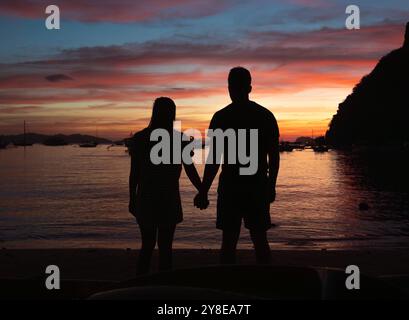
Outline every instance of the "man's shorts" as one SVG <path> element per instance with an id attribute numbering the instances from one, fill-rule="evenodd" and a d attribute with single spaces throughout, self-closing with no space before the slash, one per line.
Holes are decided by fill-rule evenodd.
<path id="1" fill-rule="evenodd" d="M 270 207 L 267 187 L 263 186 L 250 188 L 237 188 L 225 190 L 218 190 L 217 211 L 217 217 L 216 228 L 223 230 L 236 230 L 240 228 L 243 219 L 246 229 L 253 230 L 265 231 L 271 228 Z"/>

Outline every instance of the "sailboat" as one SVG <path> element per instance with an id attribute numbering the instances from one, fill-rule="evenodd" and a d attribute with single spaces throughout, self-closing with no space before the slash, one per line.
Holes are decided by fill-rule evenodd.
<path id="1" fill-rule="evenodd" d="M 329 150 L 328 146 L 324 145 L 321 141 L 321 143 L 317 142 L 317 138 L 315 141 L 314 138 L 314 131 L 312 131 L 312 138 L 315 143 L 312 147 L 313 151 L 316 152 L 320 153 L 323 152 L 328 152 Z"/>
<path id="2" fill-rule="evenodd" d="M 329 150 L 329 148 L 327 146 L 323 145 L 315 145 L 317 146 L 313 146 L 313 150 L 316 152 L 328 152 Z"/>
<path id="3" fill-rule="evenodd" d="M 12 143 L 16 146 L 21 146 L 25 147 L 27 146 L 31 146 L 34 144 L 32 143 L 27 142 L 26 137 L 26 122 L 24 119 L 24 132 L 23 141 L 19 141 Z"/>

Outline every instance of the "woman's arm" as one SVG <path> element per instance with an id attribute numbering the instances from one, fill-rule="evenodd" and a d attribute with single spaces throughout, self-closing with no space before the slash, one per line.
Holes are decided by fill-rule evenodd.
<path id="1" fill-rule="evenodd" d="M 135 213 L 135 212 L 136 190 L 139 182 L 139 171 L 137 159 L 135 155 L 131 155 L 131 166 L 129 178 L 129 212 L 133 214 Z"/>
<path id="2" fill-rule="evenodd" d="M 183 163 L 184 168 L 187 175 L 191 182 L 198 191 L 201 189 L 201 180 L 197 171 L 193 163 L 193 162 L 190 164 Z"/>

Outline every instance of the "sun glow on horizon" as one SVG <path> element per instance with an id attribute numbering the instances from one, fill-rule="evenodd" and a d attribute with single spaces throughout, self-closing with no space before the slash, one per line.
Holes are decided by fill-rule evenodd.
<path id="1" fill-rule="evenodd" d="M 380 57 L 401 45 L 405 19 L 399 12 L 402 8 L 401 0 L 393 0 L 385 7 L 367 4 L 360 6 L 367 11 L 365 24 L 360 30 L 350 31 L 344 28 L 345 9 L 343 1 L 338 0 L 324 6 L 319 3 L 313 6 L 300 2 L 285 3 L 280 1 L 269 3 L 260 0 L 260 4 L 210 0 L 201 4 L 191 0 L 183 1 L 183 11 L 177 1 L 168 1 L 165 5 L 155 1 L 120 2 L 111 0 L 101 0 L 97 6 L 74 5 L 66 0 L 60 0 L 65 15 L 61 30 L 54 32 L 44 29 L 43 18 L 29 0 L 22 0 L 18 4 L 10 0 L 0 2 L 0 30 L 4 33 L 0 56 L 2 60 L 0 80 L 0 135 L 21 133 L 23 120 L 27 121 L 31 132 L 51 134 L 93 134 L 97 126 L 100 136 L 118 140 L 148 125 L 154 99 L 161 96 L 173 98 L 177 106 L 177 118 L 182 121 L 184 128 L 195 128 L 204 132 L 215 112 L 230 103 L 226 80 L 230 68 L 241 65 L 251 70 L 253 81 L 251 99 L 267 108 L 275 114 L 280 127 L 281 140 L 293 140 L 299 136 L 324 134 L 338 106 L 352 90 L 355 84 L 374 67 Z M 379 20 L 379 12 L 388 16 L 387 20 Z M 116 7 L 116 15 L 105 9 Z M 247 15 L 250 9 L 254 15 Z"/>

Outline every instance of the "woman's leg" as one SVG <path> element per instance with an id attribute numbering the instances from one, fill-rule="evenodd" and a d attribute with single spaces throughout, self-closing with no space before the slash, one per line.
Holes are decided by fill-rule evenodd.
<path id="1" fill-rule="evenodd" d="M 161 271 L 172 270 L 172 247 L 175 229 L 176 225 L 172 226 L 165 226 L 159 227 L 158 232 L 158 237 L 159 259 L 159 270 Z"/>
<path id="2" fill-rule="evenodd" d="M 152 254 L 156 244 L 157 227 L 153 225 L 146 225 L 142 224 L 139 225 L 141 233 L 142 245 L 139 254 L 138 262 L 137 267 L 137 275 L 145 274 L 149 272 L 150 268 Z"/>

